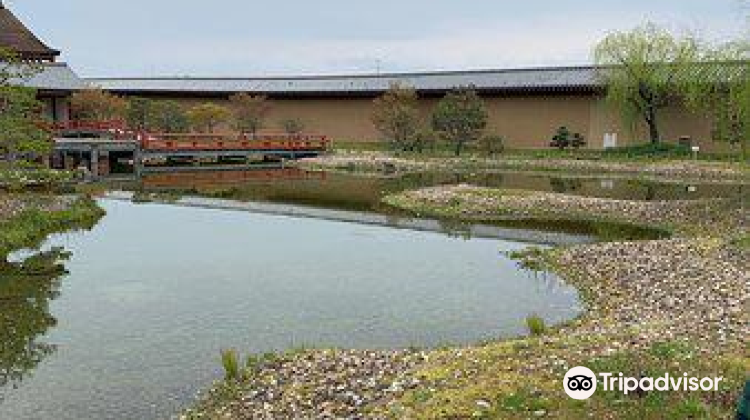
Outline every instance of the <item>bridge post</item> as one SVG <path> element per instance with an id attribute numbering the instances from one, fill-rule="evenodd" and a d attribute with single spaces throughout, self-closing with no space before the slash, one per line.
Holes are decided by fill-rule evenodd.
<path id="1" fill-rule="evenodd" d="M 143 170 L 142 144 L 140 141 L 136 146 L 133 152 L 133 167 L 134 173 L 137 179 L 141 179 Z"/>
<path id="2" fill-rule="evenodd" d="M 95 146 L 91 148 L 90 168 L 93 179 L 98 179 L 100 171 L 99 163 L 100 153 L 99 149 Z"/>

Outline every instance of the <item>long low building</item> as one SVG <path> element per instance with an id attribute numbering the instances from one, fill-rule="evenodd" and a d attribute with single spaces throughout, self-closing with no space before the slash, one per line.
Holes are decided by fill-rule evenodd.
<path id="1" fill-rule="evenodd" d="M 489 113 L 488 133 L 502 135 L 510 148 L 546 148 L 557 128 L 564 126 L 585 136 L 590 147 L 597 148 L 627 145 L 647 138 L 645 127 L 627 127 L 618 113 L 603 100 L 605 89 L 600 80 L 597 68 L 590 66 L 540 68 L 366 75 L 240 78 L 87 78 L 89 83 L 114 93 L 130 97 L 135 96 L 157 99 L 174 99 L 188 107 L 207 101 L 225 104 L 230 96 L 241 92 L 266 95 L 271 101 L 271 112 L 266 126 L 277 129 L 279 121 L 292 118 L 300 120 L 308 130 L 328 134 L 334 141 L 353 142 L 376 142 L 380 137 L 372 122 L 373 99 L 383 94 L 391 84 L 398 83 L 415 88 L 422 99 L 422 110 L 426 119 L 436 103 L 446 92 L 461 86 L 473 86 L 485 100 Z M 694 115 L 684 109 L 673 107 L 662 111 L 663 136 L 667 141 L 689 136 L 696 143 L 711 147 L 711 125 L 707 118 Z"/>

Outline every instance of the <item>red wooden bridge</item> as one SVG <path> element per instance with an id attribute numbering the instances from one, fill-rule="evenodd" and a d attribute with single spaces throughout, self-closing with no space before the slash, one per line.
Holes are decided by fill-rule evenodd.
<path id="1" fill-rule="evenodd" d="M 330 143 L 326 136 L 315 134 L 298 134 L 276 133 L 248 134 L 226 133 L 219 134 L 207 133 L 159 133 L 130 129 L 123 121 L 68 121 L 48 124 L 44 126 L 51 132 L 55 145 L 55 153 L 53 160 L 57 166 L 67 167 L 85 164 L 95 174 L 108 173 L 112 162 L 112 156 L 119 160 L 131 159 L 137 169 L 154 163 L 161 164 L 172 161 L 201 163 L 207 159 L 220 160 L 270 160 L 293 159 L 316 156 L 329 150 Z"/>
<path id="2" fill-rule="evenodd" d="M 73 120 L 48 124 L 45 127 L 52 132 L 56 142 L 63 142 L 67 139 L 98 139 L 112 141 L 135 142 L 144 151 L 174 152 L 195 151 L 249 150 L 268 151 L 321 152 L 327 150 L 330 144 L 326 136 L 315 134 L 264 133 L 260 134 L 168 133 L 158 133 L 131 129 L 123 122 L 118 120 L 110 121 L 78 121 Z"/>

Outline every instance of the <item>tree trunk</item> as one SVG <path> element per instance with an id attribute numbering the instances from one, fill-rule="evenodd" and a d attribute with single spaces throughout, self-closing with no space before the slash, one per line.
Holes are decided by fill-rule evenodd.
<path id="1" fill-rule="evenodd" d="M 660 144 L 660 135 L 657 120 L 656 110 L 652 107 L 650 107 L 647 112 L 646 120 L 649 130 L 649 135 L 651 144 Z"/>
<path id="2" fill-rule="evenodd" d="M 455 155 L 456 157 L 460 156 L 461 151 L 462 147 L 462 141 L 458 141 L 456 142 Z"/>

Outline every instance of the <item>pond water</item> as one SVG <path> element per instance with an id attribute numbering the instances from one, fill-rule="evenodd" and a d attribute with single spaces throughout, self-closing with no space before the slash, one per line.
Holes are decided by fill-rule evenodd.
<path id="1" fill-rule="evenodd" d="M 714 198 L 734 198 L 748 195 L 750 186 L 738 183 L 690 183 L 658 182 L 629 178 L 607 177 L 575 177 L 570 175 L 511 172 L 479 173 L 419 173 L 400 176 L 366 176 L 354 173 L 324 172 L 314 172 L 293 168 L 265 167 L 266 168 L 217 170 L 182 168 L 178 172 L 146 173 L 139 181 L 119 185 L 125 188 L 146 191 L 199 194 L 244 200 L 257 200 L 303 204 L 320 207 L 362 210 L 387 211 L 380 203 L 384 195 L 427 186 L 467 183 L 489 187 L 552 192 L 592 197 L 648 201 L 661 200 L 684 200 Z"/>
<path id="2" fill-rule="evenodd" d="M 552 275 L 524 271 L 502 253 L 527 247 L 527 241 L 499 239 L 504 231 L 485 231 L 485 237 L 457 237 L 425 229 L 407 229 L 337 220 L 333 217 L 306 217 L 162 204 L 136 204 L 127 201 L 101 200 L 108 214 L 92 231 L 54 236 L 44 247 L 61 246 L 73 254 L 66 265 L 70 273 L 56 279 L 0 279 L 0 366 L 0 419 L 143 419 L 168 417 L 191 403 L 196 393 L 221 376 L 219 350 L 225 348 L 237 348 L 245 354 L 304 346 L 383 348 L 453 344 L 524 334 L 524 317 L 537 313 L 552 324 L 570 319 L 581 311 L 577 292 Z"/>

